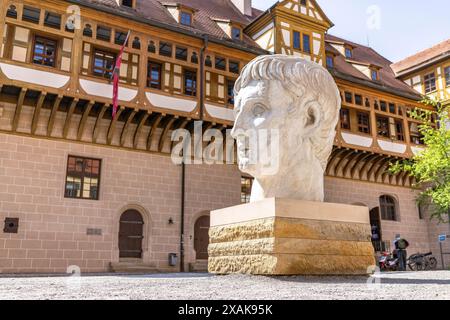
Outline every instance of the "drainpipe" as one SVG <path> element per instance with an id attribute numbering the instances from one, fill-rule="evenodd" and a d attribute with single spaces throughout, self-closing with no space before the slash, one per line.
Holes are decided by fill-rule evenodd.
<path id="1" fill-rule="evenodd" d="M 203 46 L 201 50 L 200 51 L 200 99 L 200 120 L 203 121 L 204 115 L 204 101 L 205 81 L 205 58 L 206 60 L 205 53 L 208 46 L 208 37 L 207 35 L 203 35 Z"/>
<path id="2" fill-rule="evenodd" d="M 180 245 L 180 272 L 185 272 L 184 260 L 185 260 L 184 244 L 185 232 L 184 233 L 185 225 L 185 185 L 186 167 L 183 159 L 181 166 L 182 166 L 181 188 L 181 224 Z"/>

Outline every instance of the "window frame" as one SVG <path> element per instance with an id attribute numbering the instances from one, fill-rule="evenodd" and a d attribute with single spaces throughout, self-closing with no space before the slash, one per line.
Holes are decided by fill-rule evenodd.
<path id="1" fill-rule="evenodd" d="M 339 116 L 340 116 L 340 126 L 341 130 L 346 130 L 350 131 L 351 129 L 351 113 L 349 108 L 341 108 Z M 342 113 L 347 113 L 348 119 L 348 123 L 348 127 L 344 127 L 344 123 L 345 125 L 347 122 L 344 122 L 343 119 L 344 114 Z"/>
<path id="2" fill-rule="evenodd" d="M 198 85 L 197 77 L 198 75 L 196 70 L 188 69 L 183 69 L 183 89 L 182 91 L 185 96 L 196 97 L 197 97 Z M 187 88 L 186 83 L 187 79 L 186 74 L 189 73 L 195 75 L 193 78 L 195 82 L 194 90 L 193 93 L 195 94 L 188 94 L 187 92 Z"/>
<path id="3" fill-rule="evenodd" d="M 101 184 L 102 166 L 102 159 L 71 155 L 69 154 L 67 158 L 66 171 L 66 175 L 64 189 L 64 198 L 67 199 L 79 200 L 83 200 L 100 201 L 100 188 Z M 75 162 L 79 159 L 83 159 L 83 167 L 81 176 L 80 191 L 80 197 L 73 197 L 67 195 L 67 189 L 69 173 L 69 162 L 71 158 L 75 158 Z M 89 197 L 89 198 L 83 196 L 84 186 L 84 179 L 86 178 L 85 167 L 85 160 L 98 161 L 99 163 L 97 189 L 96 198 Z"/>
<path id="4" fill-rule="evenodd" d="M 236 82 L 236 79 L 225 78 L 226 86 L 226 91 L 227 95 L 226 99 L 227 105 L 232 106 L 234 106 L 235 99 L 234 92 L 234 86 Z M 231 89 L 233 91 L 233 95 L 230 95 L 230 83 L 233 83 L 233 85 Z M 229 101 L 233 101 L 232 103 Z"/>
<path id="5" fill-rule="evenodd" d="M 436 75 L 434 71 L 433 72 L 426 74 L 423 77 L 423 82 L 424 90 L 425 94 L 433 93 L 433 92 L 437 91 L 436 79 Z M 431 90 L 426 90 L 429 89 Z"/>
<path id="6" fill-rule="evenodd" d="M 231 39 L 236 40 L 242 40 L 242 28 L 236 26 L 232 26 L 231 29 Z M 239 35 L 239 37 L 235 37 L 234 32 L 234 31 L 238 31 Z"/>
<path id="7" fill-rule="evenodd" d="M 380 211 L 380 216 L 382 220 L 389 221 L 398 221 L 397 202 L 395 198 L 389 195 L 382 195 L 379 197 Z M 388 209 L 392 209 L 393 211 L 394 212 L 389 212 Z M 387 201 L 388 199 L 393 201 L 391 202 Z"/>
<path id="8" fill-rule="evenodd" d="M 330 54 L 327 54 L 326 57 L 326 67 L 332 69 L 333 69 L 335 65 L 334 62 L 334 56 Z M 331 62 L 331 65 L 328 63 Z"/>
<path id="9" fill-rule="evenodd" d="M 384 116 L 380 115 L 376 115 L 376 120 L 377 136 L 383 138 L 389 138 L 391 137 L 391 133 L 389 117 Z M 378 126 L 379 120 L 381 120 L 382 119 L 387 121 L 387 135 L 384 135 L 380 134 L 380 127 Z"/>
<path id="10" fill-rule="evenodd" d="M 37 34 L 34 34 L 33 37 L 32 48 L 31 63 L 38 66 L 52 68 L 57 68 L 58 62 L 58 58 L 59 42 L 57 39 L 51 38 Z M 48 41 L 49 42 L 53 42 L 54 44 L 54 48 L 53 65 L 49 65 L 42 63 L 37 63 L 35 62 L 36 52 L 36 46 L 37 42 L 39 39 L 44 40 L 44 50 L 47 46 Z M 47 55 L 41 54 L 43 55 L 39 55 L 44 59 L 41 61 L 45 61 L 44 57 L 48 57 Z"/>
<path id="11" fill-rule="evenodd" d="M 150 60 L 148 60 L 147 69 L 147 82 L 146 84 L 147 88 L 158 90 L 162 90 L 163 78 L 163 67 L 162 63 Z M 151 85 L 151 81 L 155 79 L 152 79 L 151 76 L 151 71 L 150 73 L 151 66 L 158 66 L 159 68 L 159 76 L 158 80 L 159 84 L 158 87 L 154 87 Z"/>
<path id="12" fill-rule="evenodd" d="M 445 67 L 444 68 L 444 76 L 446 84 L 446 87 L 450 87 L 450 65 Z"/>
<path id="13" fill-rule="evenodd" d="M 396 140 L 398 141 L 405 142 L 405 133 L 403 121 L 402 119 L 395 119 L 394 121 L 395 127 L 396 133 L 395 131 Z M 400 125 L 401 131 L 401 132 L 398 131 Z"/>
<path id="14" fill-rule="evenodd" d="M 115 52 L 111 52 L 100 48 L 96 48 L 94 47 L 92 51 L 92 60 L 91 71 L 91 75 L 104 79 L 110 80 L 112 77 L 114 70 L 117 57 L 117 55 Z M 101 53 L 105 55 L 107 54 L 112 55 L 114 56 L 112 64 L 111 75 L 110 77 L 105 77 L 106 73 L 105 72 L 101 75 L 94 72 L 96 68 L 95 63 L 96 53 Z M 102 69 L 106 70 L 103 66 Z"/>
<path id="15" fill-rule="evenodd" d="M 358 132 L 364 134 L 371 135 L 371 128 L 370 113 L 362 111 L 358 111 L 357 114 Z M 367 120 L 367 125 L 361 123 L 361 117 L 364 116 L 365 116 Z M 367 132 L 360 130 L 362 129 L 367 129 Z"/>
<path id="16" fill-rule="evenodd" d="M 189 12 L 181 10 L 179 16 L 179 23 L 184 26 L 188 26 L 191 27 L 193 22 L 193 14 Z M 183 17 L 185 17 L 188 16 L 189 18 L 189 24 L 183 23 Z"/>

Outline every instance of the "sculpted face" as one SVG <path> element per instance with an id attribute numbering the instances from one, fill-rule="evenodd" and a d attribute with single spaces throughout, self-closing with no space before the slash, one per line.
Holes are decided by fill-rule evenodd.
<path id="1" fill-rule="evenodd" d="M 251 175 L 255 178 L 252 189 L 251 202 L 266 198 L 277 197 L 315 201 L 323 201 L 324 197 L 323 185 L 324 173 L 332 149 L 341 101 L 338 89 L 332 77 L 324 67 L 296 57 L 281 55 L 259 56 L 247 65 L 236 83 L 235 114 L 235 123 L 231 134 L 237 142 L 238 163 L 240 170 Z"/>

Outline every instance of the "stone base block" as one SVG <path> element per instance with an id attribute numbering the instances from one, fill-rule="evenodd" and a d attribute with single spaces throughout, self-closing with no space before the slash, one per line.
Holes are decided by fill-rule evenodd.
<path id="1" fill-rule="evenodd" d="M 366 275 L 375 264 L 374 251 L 370 238 L 371 234 L 368 208 L 338 204 L 312 202 L 273 198 L 249 204 L 213 211 L 211 217 L 210 239 L 208 268 L 209 272 L 217 274 L 244 273 L 262 275 Z"/>

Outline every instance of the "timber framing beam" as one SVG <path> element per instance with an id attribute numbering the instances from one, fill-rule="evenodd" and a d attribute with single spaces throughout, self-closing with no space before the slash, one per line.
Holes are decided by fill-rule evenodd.
<path id="1" fill-rule="evenodd" d="M 135 117 L 138 112 L 137 108 L 136 110 L 135 108 L 130 114 L 128 117 L 126 122 L 123 127 L 120 138 L 120 145 L 122 148 L 125 144 L 125 142 L 129 129 L 129 127 Z"/>
<path id="2" fill-rule="evenodd" d="M 47 127 L 47 135 L 49 138 L 52 134 L 56 117 L 56 115 L 63 97 L 63 96 L 58 95 L 53 104 Z"/>
<path id="3" fill-rule="evenodd" d="M 151 112 L 147 112 L 145 113 L 144 113 L 140 120 L 138 125 L 135 131 L 133 139 L 133 146 L 136 150 L 137 149 L 140 136 L 142 128 L 143 128 L 147 120 L 151 114 Z"/>
<path id="4" fill-rule="evenodd" d="M 86 106 L 79 124 L 77 134 L 77 140 L 80 141 L 81 141 L 84 131 L 84 129 L 90 113 L 95 103 L 94 101 L 90 101 Z"/>
<path id="5" fill-rule="evenodd" d="M 67 113 L 65 122 L 63 130 L 63 138 L 66 139 L 67 139 L 68 133 L 70 126 L 72 117 L 76 107 L 79 101 L 76 97 L 71 103 Z"/>
<path id="6" fill-rule="evenodd" d="M 12 131 L 15 132 L 17 131 L 18 126 L 23 105 L 27 90 L 23 88 L 19 94 L 19 95 L 15 112 L 13 119 L 12 126 Z"/>
<path id="7" fill-rule="evenodd" d="M 112 142 L 114 135 L 116 125 L 119 118 L 122 113 L 125 109 L 124 107 L 120 107 L 115 116 L 111 121 L 108 131 L 107 136 L 107 144 L 111 146 Z"/>
<path id="8" fill-rule="evenodd" d="M 147 151 L 150 151 L 151 149 L 153 138 L 155 136 L 155 132 L 161 122 L 165 116 L 165 114 L 160 114 L 155 120 L 152 125 L 147 138 Z"/>
<path id="9" fill-rule="evenodd" d="M 35 135 L 35 131 L 36 132 L 42 106 L 47 95 L 47 93 L 46 92 L 42 92 L 38 100 L 34 111 L 32 123 L 31 128 L 31 134 L 34 135 Z"/>
<path id="10" fill-rule="evenodd" d="M 168 134 L 172 128 L 173 123 L 179 118 L 175 116 L 176 117 L 171 117 L 167 124 L 164 128 L 159 140 L 158 151 L 161 152 L 162 152 L 164 145 L 166 139 Z"/>
<path id="11" fill-rule="evenodd" d="M 92 138 L 93 143 L 96 143 L 99 135 L 101 122 L 103 118 L 105 113 L 109 107 L 107 104 L 103 105 L 97 117 L 93 132 L 93 140 Z"/>

